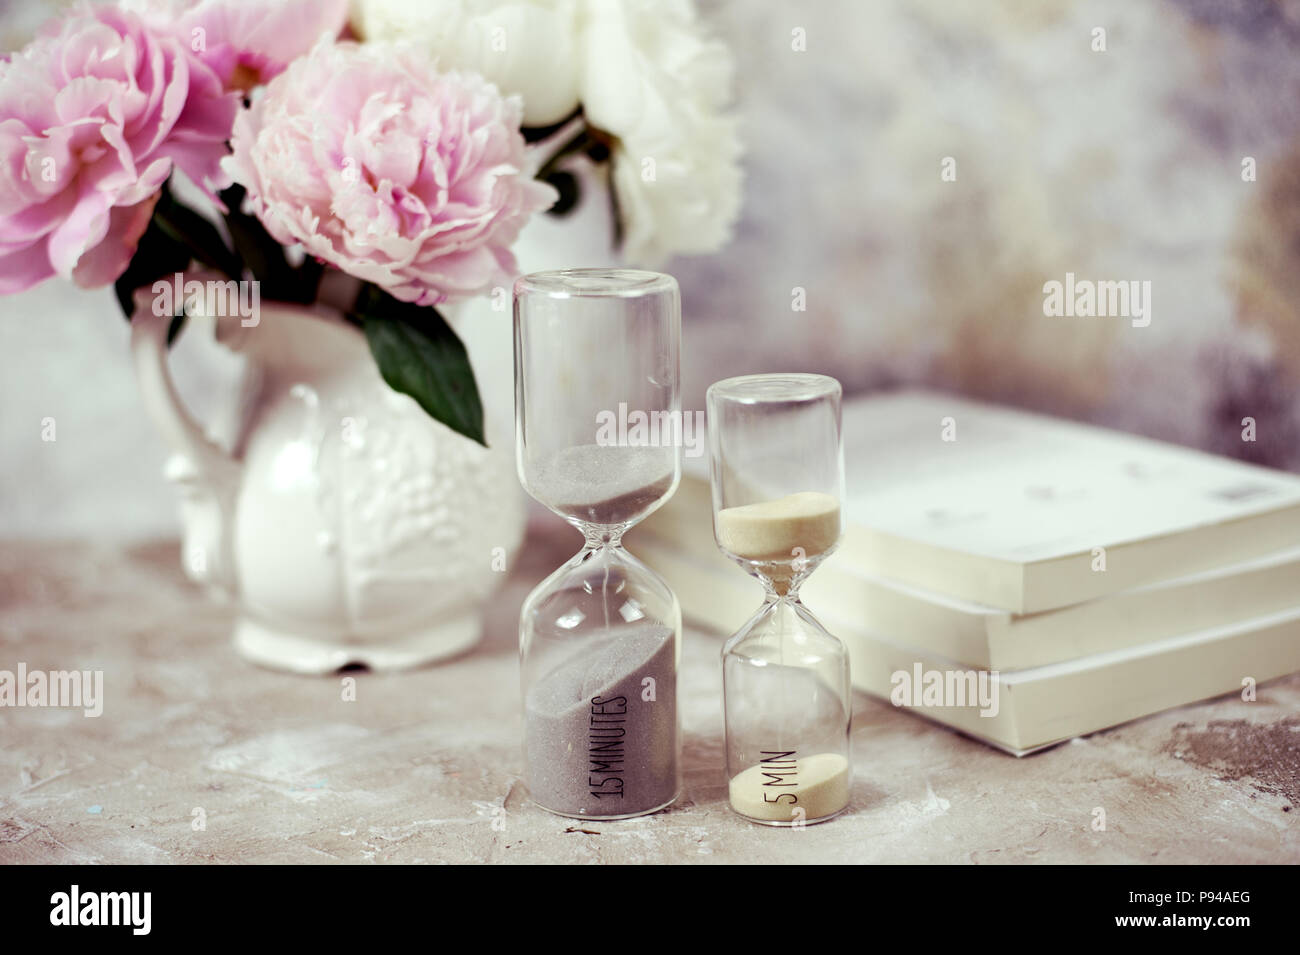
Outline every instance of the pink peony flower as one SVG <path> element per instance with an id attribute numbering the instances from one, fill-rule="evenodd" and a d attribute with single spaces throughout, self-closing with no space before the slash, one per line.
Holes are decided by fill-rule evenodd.
<path id="1" fill-rule="evenodd" d="M 176 164 L 198 184 L 219 179 L 219 164 L 238 103 L 238 94 L 224 94 L 218 77 L 173 39 L 154 37 L 135 15 L 99 5 L 60 22 L 19 53 L 0 61 L 0 294 L 21 291 L 57 273 L 87 288 L 109 283 L 124 271 L 150 218 L 159 189 Z"/>
<path id="2" fill-rule="evenodd" d="M 175 37 L 216 73 L 226 88 L 247 90 L 278 75 L 293 60 L 309 51 L 323 34 L 333 39 L 340 34 L 348 18 L 348 0 L 130 0 L 124 6 L 137 12 L 156 33 Z"/>
<path id="3" fill-rule="evenodd" d="M 523 106 L 517 97 L 502 98 L 495 87 L 473 74 L 439 73 L 410 52 L 380 45 L 320 44 L 265 87 L 235 119 L 232 154 L 222 166 L 247 189 L 252 209 L 277 241 L 302 244 L 309 253 L 361 279 L 376 283 L 397 298 L 426 305 L 480 293 L 507 281 L 517 268 L 509 248 L 530 214 L 554 202 L 555 189 L 529 178 L 520 126 Z"/>

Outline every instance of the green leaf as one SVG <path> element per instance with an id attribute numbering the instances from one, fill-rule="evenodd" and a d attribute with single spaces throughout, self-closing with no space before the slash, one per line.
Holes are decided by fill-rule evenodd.
<path id="1" fill-rule="evenodd" d="M 184 329 L 187 316 L 183 311 L 173 316 L 172 320 L 169 325 L 166 340 L 167 347 L 170 347 L 179 336 Z"/>
<path id="2" fill-rule="evenodd" d="M 473 371 L 464 345 L 436 309 L 399 301 L 374 285 L 366 284 L 362 290 L 351 318 L 361 322 L 370 348 L 385 382 L 397 392 L 411 396 L 430 416 L 457 432 L 486 447 L 482 407 Z"/>
<path id="3" fill-rule="evenodd" d="M 292 273 L 296 296 L 290 300 L 306 304 L 310 304 L 316 301 L 322 276 L 326 267 L 323 262 L 308 254 L 301 265 Z"/>
<path id="4" fill-rule="evenodd" d="M 285 255 L 283 246 L 271 236 L 257 217 L 242 212 L 242 204 L 246 194 L 242 186 L 235 184 L 219 194 L 227 209 L 223 216 L 237 253 L 256 279 L 262 283 L 262 293 L 265 297 L 279 301 L 308 304 L 315 300 L 323 267 L 309 256 L 298 270 L 290 266 Z"/>
<path id="5" fill-rule="evenodd" d="M 608 179 L 608 193 L 612 224 L 612 244 L 615 249 L 621 249 L 623 245 L 625 234 L 624 224 L 618 200 L 617 190 L 612 174 Z"/>
<path id="6" fill-rule="evenodd" d="M 526 143 L 536 143 L 548 138 L 556 133 L 582 114 L 582 109 L 580 105 L 566 117 L 555 123 L 540 127 L 522 127 L 521 132 Z"/>
<path id="7" fill-rule="evenodd" d="M 280 275 L 290 270 L 281 245 L 270 236 L 255 217 L 242 212 L 242 203 L 246 194 L 242 186 L 235 184 L 220 193 L 219 197 L 228 209 L 222 214 L 236 249 L 255 277 L 269 286 Z M 270 296 L 270 288 L 263 290 Z"/>
<path id="8" fill-rule="evenodd" d="M 191 260 L 191 254 L 188 248 L 172 239 L 158 224 L 156 220 L 151 220 L 127 268 L 114 284 L 116 297 L 125 317 L 130 320 L 134 310 L 133 295 L 138 288 L 151 285 L 158 279 L 171 276 L 188 268 Z"/>
<path id="9" fill-rule="evenodd" d="M 580 196 L 580 189 L 578 179 L 574 174 L 564 170 L 557 170 L 550 173 L 545 181 L 557 189 L 558 197 L 553 205 L 546 211 L 548 215 L 555 217 L 562 217 L 568 215 L 577 206 Z"/>
<path id="10" fill-rule="evenodd" d="M 169 238 L 188 249 L 193 259 L 224 274 L 230 279 L 241 280 L 243 267 L 240 257 L 229 250 L 215 225 L 199 214 L 175 201 L 164 184 L 160 198 L 154 210 L 153 220 Z"/>
<path id="11" fill-rule="evenodd" d="M 568 140 L 560 146 L 556 150 L 542 165 L 536 174 L 536 178 L 544 181 L 548 179 L 552 173 L 558 169 L 562 163 L 570 157 L 584 152 L 588 149 L 597 141 L 592 134 L 591 127 L 585 126 L 580 129 Z"/>

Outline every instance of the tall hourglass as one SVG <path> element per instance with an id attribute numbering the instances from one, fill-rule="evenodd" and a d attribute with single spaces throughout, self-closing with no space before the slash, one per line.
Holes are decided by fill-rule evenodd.
<path id="1" fill-rule="evenodd" d="M 653 812 L 672 803 L 679 792 L 679 720 L 676 702 L 681 627 L 679 602 L 664 581 L 622 548 L 622 534 L 673 495 L 679 481 L 679 377 L 680 309 L 677 282 L 665 274 L 624 269 L 585 269 L 534 273 L 515 284 L 516 427 L 518 475 L 527 492 L 582 532 L 584 548 L 532 591 L 523 606 L 520 623 L 521 686 L 524 706 L 526 777 L 533 801 L 548 811 L 580 818 L 615 819 Z"/>
<path id="2" fill-rule="evenodd" d="M 760 609 L 723 647 L 723 661 L 727 767 L 731 808 L 752 821 L 775 826 L 811 824 L 832 818 L 848 806 L 851 775 L 850 750 L 851 696 L 847 650 L 799 601 L 799 586 L 837 546 L 842 530 L 843 464 L 839 381 L 819 374 L 749 375 L 713 383 L 707 394 L 715 539 L 721 550 L 762 583 L 765 599 Z"/>

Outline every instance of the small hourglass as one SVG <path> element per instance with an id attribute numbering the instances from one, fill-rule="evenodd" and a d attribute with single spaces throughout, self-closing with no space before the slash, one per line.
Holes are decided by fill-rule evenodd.
<path id="1" fill-rule="evenodd" d="M 727 768 L 731 808 L 749 820 L 773 826 L 793 826 L 826 821 L 847 808 L 852 773 L 850 759 L 851 695 L 847 649 L 817 621 L 798 599 L 800 583 L 837 547 L 842 531 L 843 462 L 839 381 L 819 374 L 748 375 L 714 383 L 707 392 L 714 530 L 718 547 L 763 584 L 764 605 L 723 647 L 723 662 Z"/>
<path id="2" fill-rule="evenodd" d="M 673 495 L 680 477 L 679 396 L 680 303 L 676 280 L 660 273 L 622 269 L 581 269 L 528 274 L 514 285 L 517 465 L 521 483 L 533 497 L 579 529 L 586 540 L 583 549 L 538 586 L 523 604 L 520 622 L 521 687 L 524 707 L 526 778 L 533 802 L 554 813 L 580 818 L 617 819 L 653 812 L 672 804 L 679 791 L 679 719 L 676 700 L 681 628 L 680 604 L 665 582 L 622 548 L 622 535 Z"/>

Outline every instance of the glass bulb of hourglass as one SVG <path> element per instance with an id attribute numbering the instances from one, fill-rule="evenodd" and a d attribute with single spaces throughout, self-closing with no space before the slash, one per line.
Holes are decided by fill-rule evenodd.
<path id="1" fill-rule="evenodd" d="M 772 598 L 724 647 L 724 695 L 728 733 L 729 796 L 734 810 L 752 819 L 777 825 L 823 821 L 841 812 L 848 803 L 850 772 L 846 735 L 850 718 L 847 655 L 843 644 L 827 632 L 796 597 L 788 595 Z"/>
<path id="2" fill-rule="evenodd" d="M 847 650 L 798 599 L 799 586 L 836 547 L 841 535 L 842 460 L 838 382 L 820 375 L 752 376 L 716 383 L 708 393 L 715 536 L 720 549 L 764 585 L 765 603 L 722 648 L 729 799 L 734 810 L 748 819 L 770 825 L 787 826 L 826 821 L 844 810 L 849 802 L 851 699 Z"/>
<path id="3" fill-rule="evenodd" d="M 542 583 L 527 600 L 521 616 L 521 653 L 525 719 L 525 753 L 531 797 L 546 809 L 574 817 L 619 818 L 655 811 L 673 802 L 679 788 L 676 677 L 679 660 L 680 609 L 666 584 L 615 541 L 588 537 L 588 546 Z"/>
<path id="4" fill-rule="evenodd" d="M 657 273 L 602 269 L 539 273 L 518 280 L 515 305 L 518 470 L 523 487 L 536 499 L 582 532 L 584 548 L 535 588 L 523 605 L 520 620 L 521 687 L 525 729 L 525 776 L 533 802 L 550 811 L 579 818 L 616 819 L 652 812 L 673 803 L 680 788 L 680 738 L 676 691 L 681 629 L 679 604 L 665 582 L 621 547 L 622 534 L 669 498 L 680 480 L 680 449 L 675 446 L 625 446 L 598 441 L 602 419 L 621 407 L 651 413 L 678 413 L 680 311 L 675 280 Z"/>

